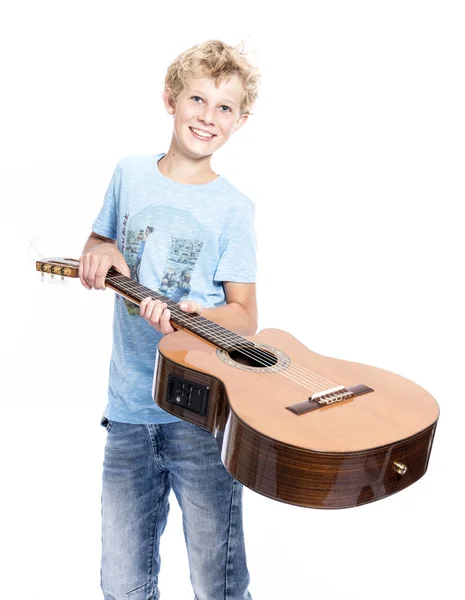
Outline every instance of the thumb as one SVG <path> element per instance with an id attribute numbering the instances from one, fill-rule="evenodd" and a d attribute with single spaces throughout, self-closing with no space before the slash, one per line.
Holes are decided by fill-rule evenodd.
<path id="1" fill-rule="evenodd" d="M 202 306 L 198 303 L 191 300 L 184 300 L 179 303 L 180 308 L 184 311 L 190 313 L 195 313 L 200 315 L 202 311 Z"/>
<path id="2" fill-rule="evenodd" d="M 124 261 L 119 261 L 115 266 L 116 270 L 117 270 L 123 275 L 129 277 L 130 275 L 130 270 L 126 262 Z"/>

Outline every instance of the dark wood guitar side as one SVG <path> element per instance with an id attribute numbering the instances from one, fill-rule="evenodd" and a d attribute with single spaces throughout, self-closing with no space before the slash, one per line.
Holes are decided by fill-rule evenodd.
<path id="1" fill-rule="evenodd" d="M 347 508 L 378 500 L 404 489 L 422 477 L 427 468 L 439 413 L 438 405 L 429 393 L 415 383 L 394 373 L 366 365 L 326 357 L 312 352 L 291 335 L 281 330 L 267 329 L 254 336 L 242 337 L 200 316 L 184 314 L 174 302 L 110 269 L 105 284 L 136 304 L 149 295 L 167 302 L 172 314 L 171 322 L 178 331 L 161 339 L 155 374 L 155 400 L 165 411 L 205 428 L 221 440 L 222 460 L 231 475 L 253 490 L 273 499 L 300 506 L 319 508 Z M 37 270 L 54 275 L 78 277 L 77 262 L 70 259 L 50 259 L 37 262 Z"/>

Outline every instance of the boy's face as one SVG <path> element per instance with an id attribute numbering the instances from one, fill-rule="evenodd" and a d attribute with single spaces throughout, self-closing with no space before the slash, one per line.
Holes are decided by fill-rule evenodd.
<path id="1" fill-rule="evenodd" d="M 171 96 L 169 90 L 164 89 L 163 98 L 168 112 L 174 116 L 174 137 L 180 150 L 191 158 L 200 158 L 210 155 L 224 145 L 231 135 L 243 125 L 247 119 L 247 115 L 240 115 L 240 108 L 244 90 L 241 80 L 237 75 L 233 75 L 216 86 L 215 80 L 209 77 L 196 77 L 191 79 L 175 100 Z"/>

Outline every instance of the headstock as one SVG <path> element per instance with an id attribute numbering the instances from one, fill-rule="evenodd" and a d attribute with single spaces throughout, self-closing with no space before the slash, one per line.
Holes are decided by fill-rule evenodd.
<path id="1" fill-rule="evenodd" d="M 78 260 L 67 258 L 45 258 L 39 261 L 36 261 L 36 270 L 41 272 L 42 278 L 46 272 L 52 276 L 59 275 L 62 279 L 65 277 L 69 277 L 78 278 L 79 276 L 78 270 L 79 264 Z"/>

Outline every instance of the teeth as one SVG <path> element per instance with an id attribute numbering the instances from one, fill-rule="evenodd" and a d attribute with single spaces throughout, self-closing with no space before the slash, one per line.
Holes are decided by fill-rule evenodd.
<path id="1" fill-rule="evenodd" d="M 192 127 L 191 126 L 192 131 L 198 135 L 202 137 L 208 138 L 213 137 L 213 134 L 208 134 Z"/>

